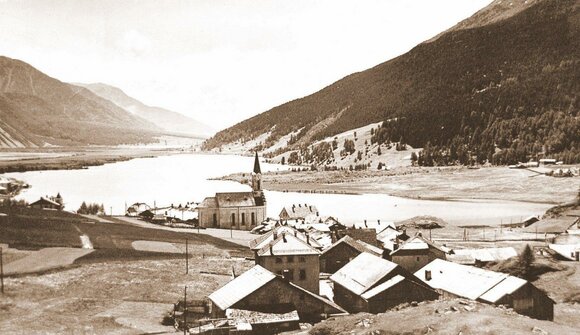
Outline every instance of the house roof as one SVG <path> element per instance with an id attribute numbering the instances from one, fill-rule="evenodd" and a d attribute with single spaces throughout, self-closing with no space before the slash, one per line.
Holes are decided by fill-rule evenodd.
<path id="1" fill-rule="evenodd" d="M 43 204 L 48 204 L 56 206 L 60 206 L 62 205 L 52 200 L 42 197 L 40 199 L 30 204 L 30 205 Z"/>
<path id="2" fill-rule="evenodd" d="M 409 239 L 397 249 L 391 252 L 391 256 L 403 250 L 424 250 L 433 249 L 438 250 L 444 253 L 446 252 L 432 242 L 425 238 L 420 235 L 413 236 Z"/>
<path id="3" fill-rule="evenodd" d="M 318 255 L 320 252 L 306 242 L 299 238 L 293 234 L 288 234 L 284 232 L 279 233 L 277 238 L 264 246 L 257 252 L 257 256 L 276 255 Z"/>
<path id="4" fill-rule="evenodd" d="M 308 239 L 306 235 L 289 226 L 277 226 L 273 228 L 273 229 L 266 233 L 249 242 L 249 246 L 251 250 L 258 250 L 264 247 L 270 242 L 274 240 L 274 234 L 280 235 L 281 233 L 285 232 L 292 235 L 296 235 L 296 236 L 306 242 Z M 322 247 L 317 241 L 310 237 L 310 245 L 318 249 Z"/>
<path id="5" fill-rule="evenodd" d="M 506 247 L 502 248 L 493 248 L 471 249 L 454 249 L 454 254 L 457 255 L 471 256 L 474 259 L 483 262 L 488 262 L 505 260 L 512 257 L 516 257 L 518 255 L 516 250 L 512 247 Z"/>
<path id="6" fill-rule="evenodd" d="M 211 294 L 208 298 L 221 309 L 224 311 L 234 305 L 273 280 L 283 280 L 281 276 L 278 276 L 259 265 L 255 266 L 229 282 L 225 285 Z M 333 308 L 338 312 L 346 314 L 345 310 L 333 302 L 311 292 L 291 282 L 283 281 L 290 286 L 303 292 Z"/>
<path id="7" fill-rule="evenodd" d="M 575 260 L 575 252 L 580 252 L 580 243 L 578 244 L 549 244 L 549 249 L 553 250 L 559 254 L 561 256 L 569 260 Z"/>
<path id="8" fill-rule="evenodd" d="M 353 228 L 362 229 L 368 228 L 369 229 L 375 229 L 376 232 L 380 232 L 389 227 L 397 229 L 396 228 L 396 226 L 394 222 L 390 222 L 386 221 L 383 222 L 379 221 L 371 221 L 363 222 L 365 221 L 361 222 L 357 222 L 353 224 Z"/>
<path id="9" fill-rule="evenodd" d="M 331 281 L 340 285 L 346 289 L 358 295 L 361 295 L 372 287 L 378 282 L 398 267 L 398 265 L 382 258 L 366 252 L 363 252 L 336 272 L 330 278 Z"/>
<path id="10" fill-rule="evenodd" d="M 217 201 L 215 197 L 207 197 L 196 207 L 211 208 L 217 208 Z"/>
<path id="11" fill-rule="evenodd" d="M 353 239 L 353 238 L 347 235 L 337 241 L 329 248 L 323 251 L 322 254 L 325 254 L 332 250 L 336 247 L 342 244 L 345 244 L 353 248 L 362 253 L 367 252 L 376 255 L 382 255 L 382 250 L 376 247 L 362 241 Z"/>
<path id="12" fill-rule="evenodd" d="M 288 206 L 284 206 L 284 207 L 280 214 L 285 210 L 287 214 L 290 219 L 305 218 L 311 215 L 317 216 L 318 210 L 316 206 L 305 204 L 295 204 Z"/>
<path id="13" fill-rule="evenodd" d="M 404 277 L 400 275 L 396 275 L 396 276 L 373 288 L 362 294 L 361 297 L 368 300 L 376 295 L 389 289 L 406 279 Z"/>
<path id="14" fill-rule="evenodd" d="M 537 231 L 539 233 L 562 233 L 569 229 L 574 229 L 576 224 L 580 221 L 580 218 L 571 216 L 561 216 L 563 217 L 543 219 L 532 224 L 525 228 L 524 227 L 524 231 L 533 233 Z"/>
<path id="15" fill-rule="evenodd" d="M 218 207 L 224 208 L 225 207 L 244 207 L 257 206 L 252 192 L 229 192 L 227 193 L 216 193 L 216 200 Z"/>
<path id="16" fill-rule="evenodd" d="M 520 288 L 524 286 L 527 282 L 526 280 L 516 277 L 512 276 L 508 276 L 498 284 L 482 295 L 481 294 L 480 299 L 491 303 L 495 303 L 508 294 L 511 294 Z"/>
<path id="17" fill-rule="evenodd" d="M 440 289 L 461 297 L 475 300 L 483 294 L 488 291 L 510 275 L 507 274 L 495 272 L 475 267 L 463 265 L 439 259 L 434 260 L 416 272 L 414 275 L 434 289 Z M 425 271 L 431 271 L 431 280 L 426 280 L 425 275 Z"/>
<path id="18" fill-rule="evenodd" d="M 276 278 L 276 275 L 269 271 L 259 265 L 256 265 L 229 282 L 225 285 L 211 294 L 208 298 L 217 305 L 220 309 L 225 310 L 238 302 Z"/>

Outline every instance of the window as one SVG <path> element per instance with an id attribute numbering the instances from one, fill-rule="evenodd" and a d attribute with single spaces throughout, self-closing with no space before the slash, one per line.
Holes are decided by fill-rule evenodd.
<path id="1" fill-rule="evenodd" d="M 306 262 L 306 258 L 304 256 L 300 256 L 299 258 L 299 262 Z"/>
<path id="2" fill-rule="evenodd" d="M 235 213 L 232 213 L 231 216 L 231 221 L 232 225 L 234 225 L 236 220 L 235 219 Z"/>
<path id="3" fill-rule="evenodd" d="M 293 263 L 294 261 L 294 256 L 287 256 L 287 262 L 289 263 Z"/>
<path id="4" fill-rule="evenodd" d="M 251 214 L 251 224 L 254 225 L 256 224 L 256 219 L 255 214 L 253 211 Z"/>
<path id="5" fill-rule="evenodd" d="M 304 269 L 300 269 L 299 275 L 299 279 L 301 280 L 305 280 L 306 278 L 306 270 Z"/>
<path id="6" fill-rule="evenodd" d="M 275 259 L 275 263 L 282 263 L 282 258 L 280 257 L 276 257 Z"/>
<path id="7" fill-rule="evenodd" d="M 418 263 L 420 261 L 420 257 L 417 257 L 416 260 Z"/>
<path id="8" fill-rule="evenodd" d="M 245 220 L 246 222 L 245 217 L 245 213 L 241 213 L 241 224 L 244 225 L 245 225 Z"/>
<path id="9" fill-rule="evenodd" d="M 284 270 L 287 271 L 287 276 L 288 280 L 292 281 L 293 279 L 294 281 L 294 271 L 292 270 Z"/>
<path id="10" fill-rule="evenodd" d="M 214 213 L 213 216 L 213 225 L 216 226 L 217 224 L 217 214 Z"/>

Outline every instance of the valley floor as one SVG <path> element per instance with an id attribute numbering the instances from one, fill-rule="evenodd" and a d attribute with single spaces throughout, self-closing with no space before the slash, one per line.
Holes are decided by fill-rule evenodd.
<path id="1" fill-rule="evenodd" d="M 386 194 L 407 198 L 440 200 L 481 199 L 519 201 L 552 204 L 556 204 L 573 200 L 577 194 L 580 181 L 578 177 L 558 178 L 540 175 L 526 169 L 509 169 L 505 167 L 492 167 L 473 169 L 462 167 L 402 167 L 386 171 L 371 170 L 359 171 L 331 171 L 273 172 L 262 174 L 263 186 L 267 190 L 315 193 Z M 220 179 L 242 182 L 248 178 L 242 174 L 233 174 Z"/>

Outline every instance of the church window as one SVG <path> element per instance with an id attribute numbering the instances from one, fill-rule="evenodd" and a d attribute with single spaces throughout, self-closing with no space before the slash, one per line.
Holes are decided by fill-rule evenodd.
<path id="1" fill-rule="evenodd" d="M 245 213 L 241 213 L 241 224 L 244 225 L 245 225 L 245 220 L 246 222 L 245 217 Z"/>

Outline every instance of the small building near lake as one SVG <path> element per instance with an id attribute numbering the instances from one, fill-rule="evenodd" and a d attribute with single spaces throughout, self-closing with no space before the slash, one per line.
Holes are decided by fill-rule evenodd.
<path id="1" fill-rule="evenodd" d="M 351 261 L 363 252 L 367 252 L 376 256 L 382 257 L 382 249 L 354 239 L 349 236 L 345 236 L 336 242 L 329 248 L 323 251 L 320 257 L 320 271 L 326 273 L 334 273 Z"/>
<path id="2" fill-rule="evenodd" d="M 216 318 L 225 318 L 226 310 L 232 308 L 244 310 L 271 313 L 286 313 L 296 310 L 303 322 L 314 322 L 319 321 L 329 315 L 345 313 L 346 311 L 336 304 L 291 282 L 286 278 L 271 272 L 260 265 L 256 265 L 211 294 L 208 298 L 211 302 L 211 317 Z"/>
<path id="3" fill-rule="evenodd" d="M 446 252 L 431 241 L 425 238 L 420 233 L 408 240 L 397 249 L 390 253 L 391 260 L 402 267 L 409 272 L 413 273 L 427 264 L 436 259 L 446 259 Z"/>
<path id="4" fill-rule="evenodd" d="M 261 169 L 257 153 L 255 153 L 254 168 L 252 174 L 252 192 L 238 192 L 216 193 L 214 197 L 207 197 L 197 206 L 199 225 L 204 228 L 217 228 L 243 230 L 251 230 L 266 219 L 266 199 L 262 189 L 261 180 Z"/>
<path id="5" fill-rule="evenodd" d="M 555 303 L 547 294 L 526 280 L 506 274 L 465 265 L 458 264 L 440 259 L 436 259 L 416 272 L 415 276 L 447 298 L 464 298 L 492 304 L 509 306 L 518 313 L 539 319 L 553 320 L 553 307 Z"/>
<path id="6" fill-rule="evenodd" d="M 334 283 L 334 301 L 351 313 L 364 312 L 379 313 L 405 302 L 431 300 L 437 299 L 439 295 L 427 285 L 422 284 L 410 273 L 394 263 L 372 254 L 363 252 L 331 276 L 330 280 Z"/>
<path id="7" fill-rule="evenodd" d="M 29 207 L 33 208 L 34 209 L 44 209 L 57 210 L 61 210 L 63 209 L 62 196 L 61 198 L 59 193 L 56 197 L 42 197 L 38 200 L 30 204 Z"/>

